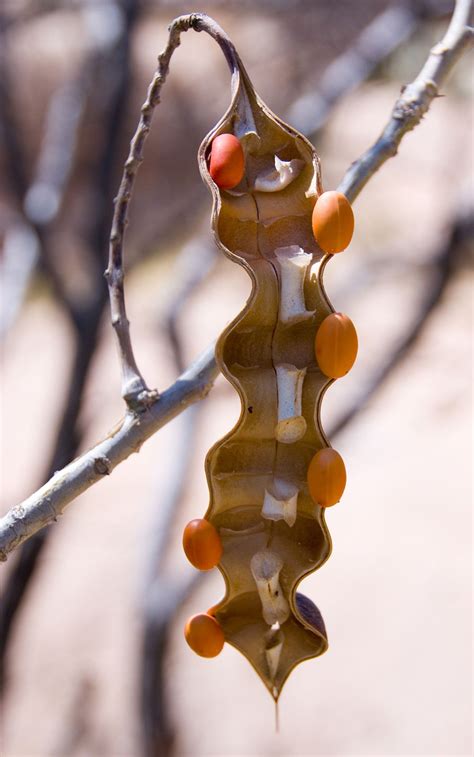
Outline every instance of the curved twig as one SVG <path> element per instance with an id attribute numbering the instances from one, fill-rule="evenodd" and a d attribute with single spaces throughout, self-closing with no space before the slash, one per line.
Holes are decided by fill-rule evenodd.
<path id="1" fill-rule="evenodd" d="M 129 155 L 125 163 L 122 177 L 115 205 L 110 239 L 109 262 L 105 274 L 109 288 L 112 323 L 116 333 L 120 357 L 122 376 L 122 395 L 129 409 L 135 411 L 142 411 L 157 398 L 157 390 L 149 390 L 135 360 L 130 335 L 130 326 L 126 312 L 124 292 L 123 246 L 130 202 L 138 169 L 144 158 L 143 152 L 146 139 L 151 127 L 151 123 L 154 110 L 160 101 L 161 90 L 167 78 L 172 55 L 180 44 L 180 35 L 191 28 L 197 31 L 205 31 L 216 40 L 222 49 L 232 74 L 236 71 L 238 64 L 238 56 L 232 43 L 223 30 L 211 19 L 203 14 L 195 13 L 178 17 L 169 27 L 168 43 L 158 59 L 158 67 L 149 86 L 146 100 L 142 106 L 140 120 L 131 142 Z"/>

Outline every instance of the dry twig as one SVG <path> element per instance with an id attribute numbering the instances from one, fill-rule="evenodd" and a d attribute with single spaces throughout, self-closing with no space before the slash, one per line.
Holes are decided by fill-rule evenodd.
<path id="1" fill-rule="evenodd" d="M 356 161 L 349 168 L 338 188 L 352 203 L 370 179 L 388 159 L 396 155 L 401 141 L 407 132 L 415 128 L 420 122 L 435 98 L 440 96 L 441 87 L 464 52 L 473 45 L 474 30 L 468 26 L 471 10 L 471 0 L 457 0 L 452 18 L 444 38 L 431 49 L 429 57 L 417 77 L 409 84 L 402 89 L 401 95 L 396 102 L 392 111 L 391 117 L 377 141 Z"/>
<path id="2" fill-rule="evenodd" d="M 138 452 L 144 442 L 188 406 L 205 397 L 209 391 L 217 375 L 217 370 L 209 359 L 214 350 L 213 344 L 172 386 L 160 395 L 160 400 L 153 403 L 141 414 L 128 413 L 118 426 L 104 440 L 59 471 L 41 488 L 21 504 L 14 508 L 1 520 L 0 559 L 5 560 L 9 552 L 46 525 L 55 521 L 69 503 L 95 483 L 111 473 L 116 466 L 134 452 Z"/>
<path id="3" fill-rule="evenodd" d="M 105 274 L 109 287 L 112 323 L 116 333 L 122 372 L 122 395 L 130 410 L 141 411 L 157 399 L 157 392 L 148 388 L 139 370 L 134 355 L 130 335 L 129 322 L 126 313 L 124 291 L 123 246 L 130 202 L 138 169 L 144 158 L 143 152 L 146 139 L 151 127 L 151 123 L 154 110 L 160 101 L 161 90 L 167 78 L 172 55 L 180 44 L 180 35 L 191 28 L 197 31 L 206 31 L 220 44 L 232 73 L 236 72 L 238 56 L 231 41 L 215 22 L 202 14 L 190 14 L 176 19 L 170 26 L 167 46 L 158 59 L 158 67 L 148 89 L 147 97 L 141 109 L 141 115 L 137 129 L 131 141 L 129 156 L 126 161 L 115 205 L 110 242 L 109 264 Z"/>

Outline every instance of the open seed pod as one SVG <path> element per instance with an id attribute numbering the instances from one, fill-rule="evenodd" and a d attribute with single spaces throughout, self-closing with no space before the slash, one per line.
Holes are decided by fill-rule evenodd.
<path id="1" fill-rule="evenodd" d="M 333 310 L 324 291 L 321 277 L 328 257 L 317 247 L 310 222 L 315 201 L 322 191 L 318 156 L 309 141 L 274 115 L 258 97 L 232 45 L 227 55 L 233 69 L 231 106 L 220 122 L 205 138 L 199 149 L 199 169 L 213 196 L 212 225 L 217 245 L 230 259 L 244 267 L 252 279 L 252 292 L 245 307 L 220 337 L 216 351 L 219 368 L 240 394 L 243 409 L 236 427 L 210 450 L 205 462 L 211 501 L 205 517 L 218 531 L 224 548 L 219 566 L 226 583 L 226 597 L 211 610 L 229 642 L 246 656 L 276 700 L 291 670 L 303 660 L 320 655 L 327 649 L 327 637 L 319 611 L 310 601 L 295 592 L 300 581 L 328 558 L 332 546 L 324 518 L 324 509 L 310 498 L 305 477 L 313 455 L 328 444 L 320 424 L 319 410 L 322 397 L 331 380 L 318 369 L 313 345 L 318 327 Z M 243 179 L 231 189 L 219 189 L 208 172 L 214 137 L 227 133 L 236 136 L 243 148 L 245 164 Z"/>

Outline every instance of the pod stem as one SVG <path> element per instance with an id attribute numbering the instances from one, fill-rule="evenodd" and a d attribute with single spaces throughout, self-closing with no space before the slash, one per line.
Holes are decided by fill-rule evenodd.
<path id="1" fill-rule="evenodd" d="M 124 240 L 128 220 L 129 208 L 139 167 L 144 159 L 144 147 L 147 136 L 150 130 L 153 113 L 160 100 L 161 91 L 169 71 L 171 57 L 179 45 L 181 34 L 191 29 L 198 32 L 205 31 L 218 43 L 223 52 L 232 74 L 232 87 L 236 86 L 240 72 L 246 75 L 239 57 L 231 40 L 213 19 L 204 14 L 195 13 L 177 17 L 170 25 L 167 45 L 158 58 L 158 66 L 149 85 L 146 99 L 142 107 L 138 125 L 130 144 L 129 154 L 125 162 L 122 176 L 117 196 L 114 202 L 114 211 L 110 238 L 108 266 L 105 275 L 108 284 L 112 322 L 117 338 L 122 377 L 122 395 L 130 412 L 144 412 L 158 396 L 157 391 L 149 389 L 138 367 L 134 354 L 130 333 L 130 324 L 126 313 L 124 282 Z"/>

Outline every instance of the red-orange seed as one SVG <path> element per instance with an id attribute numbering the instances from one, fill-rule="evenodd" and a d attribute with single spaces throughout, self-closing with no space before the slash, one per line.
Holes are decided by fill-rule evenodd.
<path id="1" fill-rule="evenodd" d="M 310 495 L 314 502 L 324 507 L 328 507 L 338 503 L 344 491 L 346 483 L 346 472 L 344 463 L 341 457 L 337 451 L 331 448 L 324 448 L 315 454 L 310 463 L 307 474 L 308 487 Z"/>
<path id="2" fill-rule="evenodd" d="M 312 222 L 313 234 L 318 244 L 324 252 L 333 254 L 343 251 L 350 243 L 354 228 L 354 217 L 351 205 L 344 194 L 335 191 L 329 191 L 320 195 L 313 209 Z"/>
<path id="3" fill-rule="evenodd" d="M 210 522 L 205 519 L 194 519 L 188 523 L 183 532 L 183 546 L 186 556 L 193 566 L 201 570 L 209 570 L 215 567 L 220 561 L 222 554 L 222 545 L 218 532 Z"/>
<path id="4" fill-rule="evenodd" d="M 211 147 L 209 170 L 211 176 L 214 182 L 222 189 L 231 189 L 238 185 L 243 178 L 245 167 L 245 162 L 243 150 L 239 141 L 234 135 L 226 133 L 218 136 L 213 140 Z"/>
<path id="5" fill-rule="evenodd" d="M 317 332 L 315 340 L 315 352 L 319 367 L 326 376 L 336 379 L 341 377 L 348 373 L 355 361 L 358 349 L 358 342 L 356 330 L 351 320 L 345 315 L 341 313 L 332 313 L 323 320 Z"/>
<path id="6" fill-rule="evenodd" d="M 209 658 L 217 656 L 222 650 L 225 640 L 224 634 L 221 627 L 215 618 L 203 613 L 192 616 L 185 625 L 184 633 L 187 643 L 195 653 L 203 657 Z"/>

